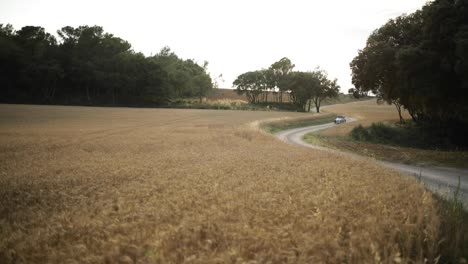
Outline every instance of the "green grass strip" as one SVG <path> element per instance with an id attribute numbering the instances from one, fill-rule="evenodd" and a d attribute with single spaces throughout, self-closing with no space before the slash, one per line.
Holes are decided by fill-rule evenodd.
<path id="1" fill-rule="evenodd" d="M 269 133 L 274 134 L 275 134 L 281 131 L 295 128 L 304 127 L 323 124 L 333 122 L 336 116 L 334 115 L 327 115 L 318 117 L 317 116 L 305 119 L 280 121 L 267 123 L 263 125 L 262 126 L 263 129 Z"/>

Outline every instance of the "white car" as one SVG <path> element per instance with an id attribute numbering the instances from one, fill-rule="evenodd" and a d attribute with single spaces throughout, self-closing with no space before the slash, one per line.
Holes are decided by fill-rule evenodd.
<path id="1" fill-rule="evenodd" d="M 335 119 L 335 124 L 346 123 L 346 118 L 343 116 L 337 116 Z"/>

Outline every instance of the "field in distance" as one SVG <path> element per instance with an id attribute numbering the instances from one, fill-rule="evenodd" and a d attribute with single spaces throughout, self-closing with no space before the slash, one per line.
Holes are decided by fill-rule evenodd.
<path id="1" fill-rule="evenodd" d="M 360 161 L 286 144 L 255 128 L 253 121 L 273 118 L 315 116 L 310 114 L 275 112 L 110 108 L 11 105 L 0 105 L 0 263 L 61 263 L 241 263 L 251 261 L 277 263 L 292 263 L 343 262 L 354 263 L 423 261 L 437 257 L 439 219 L 435 202 L 431 194 L 413 180 L 364 160 Z"/>

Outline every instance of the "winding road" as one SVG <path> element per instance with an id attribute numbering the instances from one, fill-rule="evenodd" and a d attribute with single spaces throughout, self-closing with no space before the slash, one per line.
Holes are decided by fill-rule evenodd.
<path id="1" fill-rule="evenodd" d="M 384 166 L 398 171 L 406 175 L 409 175 L 415 177 L 423 182 L 427 188 L 443 197 L 453 197 L 453 194 L 458 188 L 459 192 L 459 198 L 462 202 L 466 210 L 468 210 L 468 170 L 455 168 L 428 166 L 420 166 L 403 164 L 385 161 L 375 161 Z M 369 159 L 366 157 L 360 156 L 355 154 L 334 150 L 327 148 L 310 144 L 303 141 L 304 135 L 311 132 L 322 130 L 335 126 L 334 122 L 324 124 L 299 128 L 291 129 L 279 132 L 275 135 L 280 139 L 288 143 L 325 151 L 358 159 Z M 347 116 L 347 122 L 352 122 L 357 120 Z"/>

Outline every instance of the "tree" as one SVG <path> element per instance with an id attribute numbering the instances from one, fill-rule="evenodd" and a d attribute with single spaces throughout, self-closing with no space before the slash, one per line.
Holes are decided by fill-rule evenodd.
<path id="1" fill-rule="evenodd" d="M 391 20 L 386 24 L 371 34 L 367 41 L 366 47 L 360 51 L 350 64 L 352 71 L 352 81 L 356 88 L 355 93 L 359 94 L 370 91 L 377 95 L 381 100 L 390 104 L 394 104 L 399 114 L 400 122 L 404 122 L 401 113 L 401 102 L 400 98 L 404 92 L 398 82 L 399 77 L 397 55 L 402 46 L 409 45 L 418 41 L 419 37 L 418 29 L 421 21 L 421 14 L 417 12 L 411 15 L 398 17 L 397 19 Z"/>
<path id="2" fill-rule="evenodd" d="M 192 61 L 189 61 L 192 68 L 193 82 L 192 80 L 193 92 L 194 94 L 199 97 L 199 102 L 201 103 L 202 102 L 202 98 L 207 95 L 208 92 L 213 89 L 213 85 L 212 80 L 208 73 L 207 74 L 208 62 L 206 61 L 204 62 L 202 67 Z"/>
<path id="3" fill-rule="evenodd" d="M 291 100 L 298 110 L 303 112 L 310 111 L 310 103 L 307 109 L 307 105 L 315 90 L 317 90 L 320 84 L 314 73 L 310 72 L 291 72 L 288 76 L 287 81 L 288 85 L 287 86 L 290 91 L 290 96 Z"/>
<path id="4" fill-rule="evenodd" d="M 6 25 L 0 24 L 0 84 L 1 89 L 0 100 L 3 101 L 7 101 L 9 98 L 12 102 L 16 102 L 19 93 L 16 84 L 20 77 L 22 65 L 21 59 L 22 55 L 22 50 L 17 44 L 14 38 L 15 34 L 13 27 L 9 24 Z"/>
<path id="5" fill-rule="evenodd" d="M 339 91 L 340 87 L 337 83 L 337 79 L 332 80 L 334 81 L 329 80 L 326 72 L 319 69 L 313 72 L 313 74 L 315 79 L 318 80 L 318 85 L 313 87 L 315 88 L 312 91 L 312 100 L 314 103 L 317 112 L 319 114 L 322 101 L 326 98 L 331 98 L 339 96 Z M 310 110 L 310 103 L 309 105 L 309 112 Z"/>
<path id="6" fill-rule="evenodd" d="M 17 95 L 22 98 L 36 102 L 40 101 L 52 102 L 54 98 L 58 83 L 64 75 L 61 67 L 55 57 L 55 51 L 57 48 L 57 41 L 53 36 L 45 32 L 44 27 L 26 26 L 19 30 L 12 36 L 14 42 L 18 48 L 17 54 L 20 68 L 16 81 L 17 89 L 21 91 Z"/>
<path id="7" fill-rule="evenodd" d="M 401 16 L 388 22 L 370 36 L 365 47 L 351 63 L 353 75 L 353 82 L 358 90 L 372 91 L 384 101 L 394 104 L 402 122 L 401 107 L 405 108 L 416 123 L 437 126 L 449 127 L 453 124 L 468 123 L 468 108 L 466 104 L 468 97 L 468 91 L 466 83 L 466 60 L 468 16 L 468 1 L 437 0 L 428 3 L 420 10 L 406 16 Z"/>
<path id="8" fill-rule="evenodd" d="M 204 62 L 203 66 L 199 65 L 192 60 L 181 60 L 176 54 L 171 51 L 169 47 L 164 47 L 160 52 L 151 58 L 151 59 L 160 66 L 163 72 L 163 77 L 162 75 L 164 90 L 169 92 L 167 93 L 168 99 L 174 98 L 189 97 L 197 96 L 201 102 L 202 99 L 213 87 L 211 78 L 207 72 L 208 62 Z"/>
<path id="9" fill-rule="evenodd" d="M 336 79 L 332 81 L 328 79 L 327 73 L 322 70 L 318 69 L 312 72 L 292 72 L 289 76 L 288 86 L 290 91 L 290 95 L 293 102 L 298 108 L 301 111 L 310 112 L 311 104 L 313 102 L 315 106 L 317 113 L 319 113 L 322 101 L 326 98 L 338 96 L 339 90 Z"/>
<path id="10" fill-rule="evenodd" d="M 244 73 L 238 76 L 234 83 L 238 94 L 245 94 L 251 103 L 258 103 L 261 101 L 268 102 L 268 96 L 269 92 L 278 89 L 282 92 L 288 92 L 291 102 L 295 105 L 298 110 L 304 112 L 309 111 L 313 100 L 317 111 L 319 113 L 322 100 L 328 97 L 334 97 L 338 95 L 339 87 L 336 80 L 330 81 L 325 71 L 318 69 L 312 72 L 306 72 L 292 71 L 294 66 L 288 58 L 282 58 L 281 60 L 272 64 L 269 68 L 256 71 L 252 71 Z M 276 102 L 282 103 L 282 95 Z"/>
<path id="11" fill-rule="evenodd" d="M 354 98 L 358 99 L 360 98 L 367 97 L 369 92 L 370 91 L 366 91 L 358 89 L 357 89 L 353 87 L 353 88 L 348 89 L 348 94 L 351 94 Z"/>
<path id="12" fill-rule="evenodd" d="M 286 92 L 288 88 L 287 85 L 287 80 L 288 76 L 292 71 L 295 66 L 296 65 L 292 64 L 291 60 L 286 57 L 285 57 L 272 64 L 269 69 L 271 75 L 270 79 L 271 85 L 268 86 L 273 86 L 273 89 L 276 88 L 279 90 L 279 97 L 277 101 L 282 104 L 283 96 L 283 92 Z"/>
<path id="13" fill-rule="evenodd" d="M 92 105 L 149 105 L 162 104 L 175 97 L 203 97 L 212 87 L 212 81 L 206 71 L 207 63 L 201 66 L 191 60 L 181 59 L 165 46 L 157 56 L 146 57 L 132 50 L 129 42 L 104 31 L 102 27 L 96 26 L 63 27 L 58 32 L 59 42 L 41 27 L 26 26 L 16 32 L 11 25 L 0 25 L 0 78 L 2 92 L 0 96 L 0 102 L 81 104 Z"/>
<path id="14" fill-rule="evenodd" d="M 233 84 L 236 86 L 236 92 L 241 95 L 242 94 L 246 95 L 250 103 L 260 103 L 260 96 L 266 87 L 265 82 L 264 75 L 262 71 L 250 71 L 252 72 L 247 72 L 238 76 Z"/>

